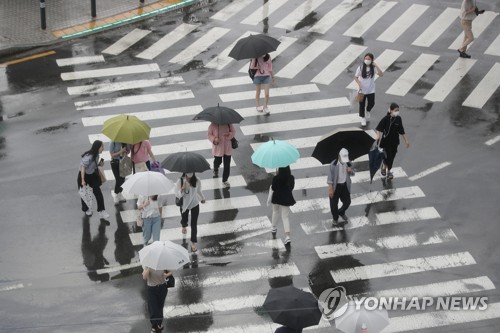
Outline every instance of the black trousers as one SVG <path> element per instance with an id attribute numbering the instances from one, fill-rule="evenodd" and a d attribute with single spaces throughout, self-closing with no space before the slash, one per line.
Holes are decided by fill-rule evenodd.
<path id="1" fill-rule="evenodd" d="M 150 321 L 153 329 L 159 329 L 159 327 L 162 326 L 163 318 L 163 310 L 165 302 L 166 297 L 168 292 L 168 289 L 165 284 L 160 284 L 162 285 L 152 287 L 150 286 L 147 287 L 148 300 L 148 310 L 150 314 Z"/>
<path id="2" fill-rule="evenodd" d="M 359 102 L 359 116 L 361 117 L 365 117 L 365 110 L 366 100 L 367 102 L 366 111 L 370 112 L 371 111 L 375 104 L 375 93 L 371 93 L 373 94 L 366 94 L 361 102 Z"/>
<path id="3" fill-rule="evenodd" d="M 122 192 L 122 190 L 121 185 L 125 182 L 125 178 L 120 176 L 119 167 L 119 160 L 113 160 L 110 162 L 112 171 L 115 179 L 115 184 L 114 193 L 117 194 Z"/>
<path id="4" fill-rule="evenodd" d="M 99 185 L 101 185 L 99 176 L 95 173 L 91 174 L 85 174 L 85 180 L 86 184 L 90 186 L 92 189 L 97 202 L 97 211 L 99 212 L 105 210 L 103 195 Z M 92 209 L 92 207 L 88 207 L 81 198 L 82 211 L 86 212 L 87 210 Z M 82 187 L 81 182 L 81 174 L 79 171 L 77 179 L 79 189 Z"/>
<path id="5" fill-rule="evenodd" d="M 350 193 L 349 193 L 346 182 L 341 184 L 337 184 L 334 190 L 333 198 L 330 198 L 330 208 L 332 215 L 334 221 L 337 222 L 340 215 L 344 215 L 346 211 L 349 207 L 351 203 Z M 342 203 L 342 206 L 339 211 L 338 207 L 339 199 Z"/>
<path id="6" fill-rule="evenodd" d="M 228 180 L 230 174 L 230 170 L 231 156 L 229 155 L 224 155 L 223 157 L 219 156 L 215 156 L 214 159 L 214 171 L 218 171 L 219 168 L 223 160 L 223 176 L 222 181 L 225 182 Z"/>
<path id="7" fill-rule="evenodd" d="M 397 146 L 398 145 L 394 146 L 389 145 L 384 147 L 385 155 L 386 156 L 383 161 L 386 166 L 387 166 L 388 170 L 391 170 L 393 166 L 393 162 L 397 153 Z"/>
<path id="8" fill-rule="evenodd" d="M 181 214 L 181 223 L 182 227 L 187 227 L 188 225 L 188 218 L 190 210 L 191 212 L 191 242 L 196 243 L 197 243 L 197 222 L 199 214 L 199 204 L 191 209 L 188 209 L 184 212 L 182 212 L 182 208 L 180 208 Z"/>

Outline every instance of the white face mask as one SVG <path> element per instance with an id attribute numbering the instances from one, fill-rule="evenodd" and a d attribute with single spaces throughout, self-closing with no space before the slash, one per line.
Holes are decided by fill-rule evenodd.
<path id="1" fill-rule="evenodd" d="M 367 59 L 364 60 L 365 65 L 369 66 L 370 64 L 371 66 L 372 61 Z"/>
<path id="2" fill-rule="evenodd" d="M 393 113 L 392 111 L 392 116 L 395 117 L 397 117 L 399 115 L 399 111 L 394 111 Z"/>

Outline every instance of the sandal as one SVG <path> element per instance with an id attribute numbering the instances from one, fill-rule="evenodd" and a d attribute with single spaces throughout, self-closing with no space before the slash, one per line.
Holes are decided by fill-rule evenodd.
<path id="1" fill-rule="evenodd" d="M 182 231 L 181 229 L 182 234 L 187 234 L 187 228 L 186 227 L 182 227 Z"/>

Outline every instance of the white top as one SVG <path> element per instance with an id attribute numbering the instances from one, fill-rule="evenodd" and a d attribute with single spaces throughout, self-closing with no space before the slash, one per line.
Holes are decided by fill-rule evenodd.
<path id="1" fill-rule="evenodd" d="M 339 172 L 338 177 L 337 184 L 341 184 L 346 182 L 347 178 L 347 164 L 345 163 L 341 163 L 339 160 Z"/>
<path id="2" fill-rule="evenodd" d="M 165 200 L 164 196 L 158 196 L 158 200 L 154 201 L 149 198 L 151 197 L 139 195 L 137 202 L 137 206 L 142 205 L 148 200 L 149 200 L 149 204 L 142 209 L 142 215 L 141 213 L 142 218 L 146 218 L 155 217 L 161 216 L 160 211 L 160 207 L 162 207 Z"/>
<path id="3" fill-rule="evenodd" d="M 467 14 L 466 11 L 470 10 L 475 7 L 473 0 L 463 0 L 462 3 L 461 7 L 461 11 L 460 18 L 466 20 L 474 20 L 476 17 L 475 11 Z"/>
<path id="4" fill-rule="evenodd" d="M 201 200 L 205 200 L 202 190 L 201 179 L 197 178 L 196 188 L 192 188 L 188 181 L 184 177 L 183 182 L 184 186 L 185 184 L 185 189 L 181 192 L 181 180 L 179 179 L 177 180 L 175 188 L 175 196 L 178 198 L 183 197 L 183 201 L 182 212 L 184 212 L 189 209 L 195 208 L 199 204 Z"/>
<path id="5" fill-rule="evenodd" d="M 362 65 L 357 68 L 355 75 L 356 78 L 360 81 L 361 85 L 361 92 L 364 94 L 370 94 L 375 93 L 375 78 L 377 74 L 378 76 L 378 71 L 376 67 L 374 66 L 375 75 L 372 77 L 370 77 L 370 68 L 371 67 L 367 66 L 367 78 L 363 78 L 361 72 L 362 74 Z"/>

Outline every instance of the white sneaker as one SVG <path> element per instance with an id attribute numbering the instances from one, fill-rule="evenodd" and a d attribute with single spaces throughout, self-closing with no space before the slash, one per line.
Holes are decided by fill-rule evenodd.
<path id="1" fill-rule="evenodd" d="M 256 107 L 257 112 L 263 112 L 263 107 L 261 106 L 257 106 L 259 107 Z"/>
<path id="2" fill-rule="evenodd" d="M 102 219 L 106 219 L 110 217 L 110 215 L 104 210 L 99 212 L 99 217 Z"/>
<path id="3" fill-rule="evenodd" d="M 123 195 L 121 192 L 117 194 L 118 200 L 122 202 L 128 201 L 127 200 Z"/>
<path id="4" fill-rule="evenodd" d="M 85 211 L 85 214 L 88 216 L 92 216 L 93 213 L 92 210 L 88 209 L 90 210 Z"/>
<path id="5" fill-rule="evenodd" d="M 269 107 L 264 107 L 263 111 L 264 111 L 265 114 L 270 114 L 270 112 L 268 108 Z"/>
<path id="6" fill-rule="evenodd" d="M 230 188 L 230 183 L 226 181 L 227 182 L 223 182 L 224 189 L 225 188 Z"/>
<path id="7" fill-rule="evenodd" d="M 370 119 L 371 115 L 369 111 L 365 111 L 365 119 Z"/>
<path id="8" fill-rule="evenodd" d="M 287 245 L 291 243 L 291 240 L 289 236 L 287 236 L 284 241 L 284 245 Z"/>
<path id="9" fill-rule="evenodd" d="M 367 124 L 366 120 L 363 116 L 363 118 L 361 118 L 361 126 L 366 126 Z"/>

